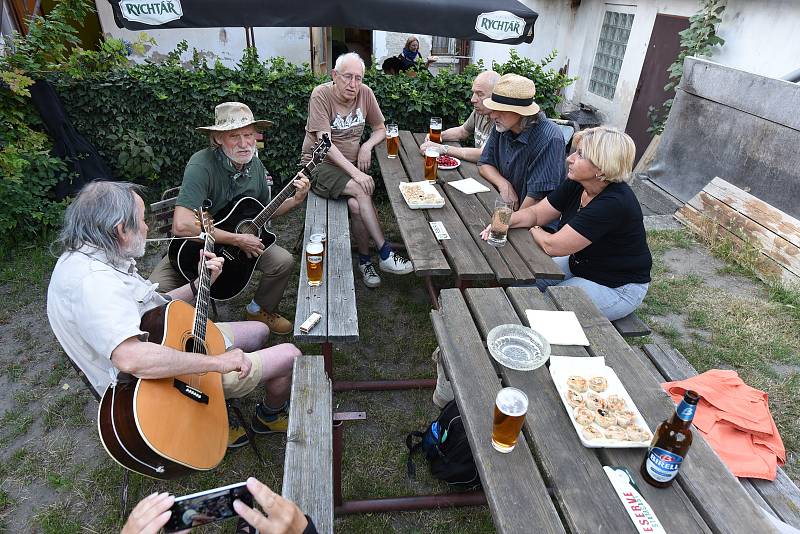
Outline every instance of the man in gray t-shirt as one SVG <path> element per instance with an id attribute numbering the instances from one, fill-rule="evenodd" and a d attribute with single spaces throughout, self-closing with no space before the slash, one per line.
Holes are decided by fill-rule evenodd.
<path id="1" fill-rule="evenodd" d="M 464 124 L 442 131 L 442 141 L 462 141 L 472 135 L 475 143 L 475 147 L 460 147 L 434 143 L 427 140 L 420 148 L 422 155 L 428 147 L 438 147 L 440 154 L 452 156 L 466 161 L 477 162 L 480 158 L 484 146 L 489 137 L 494 126 L 494 122 L 489 116 L 489 109 L 483 105 L 483 100 L 491 96 L 495 84 L 499 78 L 499 74 L 493 71 L 485 71 L 478 75 L 473 82 L 471 102 L 473 106 L 473 111 Z"/>

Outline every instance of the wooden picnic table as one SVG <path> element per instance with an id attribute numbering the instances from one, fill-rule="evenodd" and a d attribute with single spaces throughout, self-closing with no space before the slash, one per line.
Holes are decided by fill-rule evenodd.
<path id="1" fill-rule="evenodd" d="M 399 158 L 389 159 L 384 144 L 378 145 L 375 150 L 388 194 L 408 256 L 413 262 L 416 275 L 425 278 L 434 306 L 436 302 L 431 277 L 453 275 L 459 288 L 469 287 L 473 281 L 483 281 L 504 286 L 519 282 L 533 282 L 536 278 L 563 279 L 563 273 L 548 255 L 544 253 L 526 229 L 510 229 L 507 246 L 495 248 L 482 241 L 479 234 L 490 223 L 495 201 L 500 196 L 494 187 L 481 177 L 475 164 L 465 161 L 455 170 L 439 170 L 436 188 L 445 200 L 445 206 L 437 209 L 413 210 L 408 207 L 399 190 L 400 182 L 424 181 L 423 164 L 424 158 L 419 151 L 419 146 L 424 140 L 425 134 L 413 134 L 408 131 L 400 131 Z M 446 183 L 470 177 L 490 188 L 489 192 L 466 195 Z M 441 221 L 452 239 L 437 241 L 429 222 Z"/>
<path id="2" fill-rule="evenodd" d="M 644 355 L 632 349 L 580 289 L 572 287 L 550 287 L 544 295 L 535 288 L 512 287 L 507 289 L 497 288 L 442 289 L 439 309 L 430 313 L 441 351 L 443 364 L 450 379 L 496 527 L 498 532 L 637 532 L 602 469 L 604 465 L 625 466 L 634 474 L 638 487 L 667 532 L 775 532 L 770 522 L 702 437 L 698 433 L 676 481 L 670 488 L 656 489 L 643 481 L 638 471 L 646 449 L 593 449 L 582 446 L 546 367 L 526 372 L 510 370 L 496 364 L 487 351 L 485 340 L 489 331 L 497 325 L 510 323 L 527 324 L 525 309 L 574 310 L 590 342 L 590 347 L 552 346 L 552 355 L 585 357 L 600 356 L 614 369 L 651 429 L 674 412 L 674 405 L 661 387 L 654 368 Z M 529 407 L 519 443 L 512 453 L 502 454 L 493 449 L 490 439 L 495 395 L 502 385 L 521 388 L 529 397 Z"/>

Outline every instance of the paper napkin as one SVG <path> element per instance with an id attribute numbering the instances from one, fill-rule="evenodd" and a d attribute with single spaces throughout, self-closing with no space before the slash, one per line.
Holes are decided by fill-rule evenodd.
<path id="1" fill-rule="evenodd" d="M 574 312 L 570 311 L 561 311 L 531 310 L 525 310 L 530 326 L 544 337 L 550 344 L 561 345 L 576 345 L 589 346 L 590 344 Z"/>
<path id="2" fill-rule="evenodd" d="M 465 194 L 473 194 L 481 192 L 487 192 L 491 190 L 486 187 L 476 180 L 472 178 L 467 178 L 462 180 L 447 182 L 452 186 L 458 190 Z"/>

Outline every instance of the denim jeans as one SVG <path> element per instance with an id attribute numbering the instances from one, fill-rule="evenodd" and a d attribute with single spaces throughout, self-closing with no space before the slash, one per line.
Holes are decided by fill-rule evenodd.
<path id="1" fill-rule="evenodd" d="M 566 286 L 574 286 L 582 288 L 602 313 L 611 321 L 627 316 L 640 306 L 644 299 L 649 287 L 649 283 L 629 283 L 616 288 L 611 288 L 583 278 L 574 276 L 569 269 L 569 256 L 551 258 L 565 273 L 565 280 L 536 280 L 536 286 L 543 292 L 547 286 L 561 285 Z"/>

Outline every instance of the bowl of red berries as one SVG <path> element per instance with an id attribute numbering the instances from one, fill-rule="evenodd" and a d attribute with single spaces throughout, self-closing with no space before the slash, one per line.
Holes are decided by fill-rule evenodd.
<path id="1" fill-rule="evenodd" d="M 449 170 L 457 168 L 461 163 L 459 159 L 450 156 L 444 155 L 440 155 L 437 160 L 438 168 L 444 170 Z"/>

